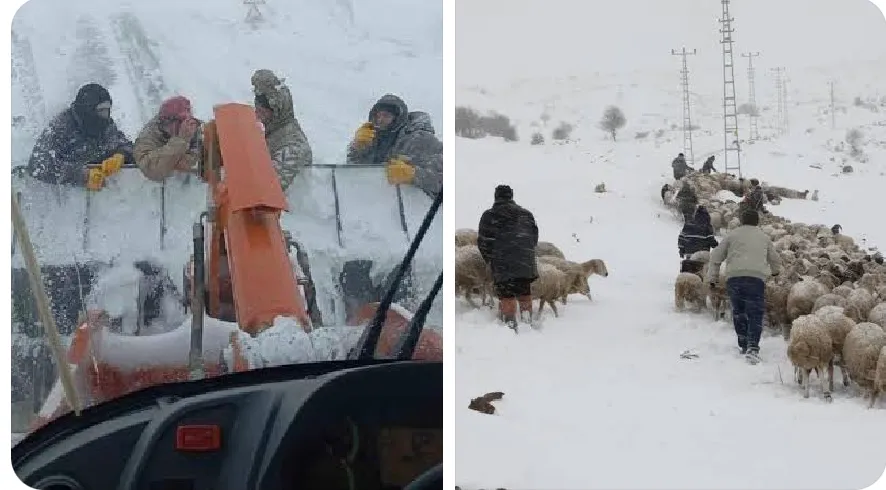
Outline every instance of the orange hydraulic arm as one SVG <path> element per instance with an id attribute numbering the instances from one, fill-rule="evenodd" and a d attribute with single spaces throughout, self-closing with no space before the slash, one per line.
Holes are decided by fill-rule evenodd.
<path id="1" fill-rule="evenodd" d="M 209 184 L 210 199 L 213 208 L 207 267 L 208 313 L 217 318 L 231 316 L 223 309 L 233 307 L 237 322 L 242 330 L 254 335 L 269 327 L 277 316 L 293 317 L 308 331 L 312 326 L 298 288 L 279 221 L 281 213 L 288 207 L 253 108 L 245 104 L 230 103 L 213 107 L 215 118 L 205 129 L 206 166 L 204 176 Z"/>

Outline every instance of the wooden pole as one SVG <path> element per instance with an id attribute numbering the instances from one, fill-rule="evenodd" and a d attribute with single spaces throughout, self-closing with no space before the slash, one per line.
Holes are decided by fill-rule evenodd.
<path id="1" fill-rule="evenodd" d="M 48 336 L 49 344 L 59 370 L 60 377 L 68 404 L 76 415 L 80 415 L 81 408 L 80 401 L 74 388 L 74 384 L 67 360 L 62 348 L 60 336 L 50 310 L 49 300 L 47 296 L 28 231 L 17 201 L 13 196 L 12 201 L 12 219 L 14 228 L 28 272 L 32 293 L 35 299 L 40 319 Z"/>

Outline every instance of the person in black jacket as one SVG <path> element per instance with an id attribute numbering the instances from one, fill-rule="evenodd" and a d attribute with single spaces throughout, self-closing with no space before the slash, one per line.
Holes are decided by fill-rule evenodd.
<path id="1" fill-rule="evenodd" d="M 744 198 L 740 203 L 740 210 L 748 209 L 753 210 L 759 213 L 768 213 L 765 206 L 767 199 L 758 179 L 752 178 L 750 181 L 750 187 Z"/>
<path id="2" fill-rule="evenodd" d="M 132 142 L 118 129 L 110 115 L 112 100 L 108 91 L 99 84 L 89 83 L 80 88 L 71 106 L 57 115 L 37 139 L 27 166 L 28 173 L 37 180 L 51 184 L 82 186 L 96 191 L 103 186 L 104 179 L 116 172 L 124 164 L 134 164 Z M 86 164 L 101 164 L 101 168 L 88 169 Z"/>
<path id="3" fill-rule="evenodd" d="M 679 192 L 677 193 L 675 198 L 678 204 L 678 208 L 684 218 L 684 222 L 689 222 L 694 214 L 696 207 L 698 204 L 698 199 L 697 195 L 692 187 L 688 182 L 684 182 Z"/>
<path id="4" fill-rule="evenodd" d="M 685 258 L 689 257 L 696 252 L 705 250 L 709 251 L 713 248 L 717 247 L 718 243 L 714 235 L 714 231 L 711 221 L 710 215 L 704 206 L 698 206 L 692 219 L 686 221 L 678 237 L 677 241 L 679 253 L 681 258 Z"/>
<path id="5" fill-rule="evenodd" d="M 530 323 L 532 318 L 532 306 L 531 283 L 538 278 L 535 249 L 538 243 L 538 230 L 533 214 L 513 201 L 513 190 L 508 185 L 500 185 L 495 188 L 493 206 L 482 214 L 478 227 L 478 248 L 485 262 L 490 265 L 492 271 L 495 295 L 499 298 L 501 319 L 516 332 L 517 328 L 517 308 L 519 304 L 521 321 Z"/>

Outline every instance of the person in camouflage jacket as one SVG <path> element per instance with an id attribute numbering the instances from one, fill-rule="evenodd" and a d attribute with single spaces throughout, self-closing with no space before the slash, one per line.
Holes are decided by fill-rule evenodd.
<path id="1" fill-rule="evenodd" d="M 361 125 L 347 149 L 347 163 L 352 164 L 386 164 L 388 182 L 393 185 L 410 184 L 422 189 L 429 197 L 435 197 L 442 187 L 443 159 L 443 146 L 441 141 L 437 138 L 429 115 L 425 112 L 409 112 L 406 104 L 398 95 L 386 94 L 377 101 L 369 112 L 368 122 Z"/>
<path id="2" fill-rule="evenodd" d="M 142 129 L 135 141 L 134 155 L 137 165 L 145 177 L 153 181 L 160 182 L 177 172 L 186 173 L 196 171 L 201 155 L 200 140 L 200 122 L 192 116 L 190 100 L 182 96 L 177 96 L 164 101 L 157 114 Z"/>
<path id="3" fill-rule="evenodd" d="M 294 114 L 292 97 L 289 88 L 271 70 L 261 69 L 255 72 L 251 79 L 255 95 L 255 106 L 257 115 L 264 126 L 266 140 L 273 165 L 278 175 L 282 189 L 286 191 L 295 178 L 300 168 L 312 164 L 313 158 L 310 145 Z"/>

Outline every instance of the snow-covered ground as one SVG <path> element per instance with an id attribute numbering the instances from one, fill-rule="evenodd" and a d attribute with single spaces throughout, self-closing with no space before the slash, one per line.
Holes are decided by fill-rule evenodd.
<path id="1" fill-rule="evenodd" d="M 402 96 L 411 111 L 425 111 L 431 116 L 438 138 L 446 137 L 442 122 L 442 3 L 434 1 L 381 0 L 369 3 L 350 0 L 268 2 L 260 7 L 264 21 L 253 28 L 245 22 L 248 7 L 238 0 L 149 1 L 91 0 L 84 2 L 31 0 L 18 11 L 13 24 L 13 117 L 12 166 L 25 165 L 37 135 L 56 114 L 70 103 L 80 85 L 96 81 L 107 87 L 113 99 L 112 114 L 119 128 L 133 140 L 164 98 L 178 93 L 191 98 L 196 118 L 211 120 L 213 105 L 232 102 L 254 103 L 250 77 L 256 69 L 269 68 L 285 79 L 293 94 L 295 113 L 312 146 L 315 164 L 343 164 L 346 145 L 377 99 L 388 92 Z M 41 265 L 83 263 L 92 260 L 127 265 L 148 257 L 166 266 L 173 281 L 181 287 L 182 270 L 192 250 L 191 226 L 205 207 L 206 189 L 201 183 L 169 179 L 162 209 L 159 184 L 147 181 L 136 171 L 126 171 L 88 201 L 82 189 L 58 190 L 32 181 L 13 178 L 13 188 L 22 193 L 22 208 Z M 343 302 L 337 285 L 342 262 L 351 259 L 372 259 L 378 283 L 402 258 L 431 202 L 420 190 L 405 185 L 402 191 L 408 238 L 401 227 L 395 188 L 387 184 L 382 170 L 337 170 L 338 203 L 333 201 L 332 170 L 315 168 L 303 171 L 287 192 L 291 211 L 282 217 L 282 226 L 307 249 L 324 324 L 334 326 L 320 337 L 338 332 L 341 342 L 350 342 L 351 333 L 335 330 L 344 320 Z M 442 267 L 442 212 L 438 214 L 416 256 L 413 268 L 418 302 L 426 295 Z M 323 351 L 304 356 L 300 343 L 287 355 L 278 335 L 283 327 L 274 327 L 268 337 L 276 346 L 273 363 L 329 358 Z M 438 297 L 427 320 L 430 328 L 442 328 L 442 298 Z M 133 279 L 122 272 L 115 283 L 119 293 L 132 293 Z M 135 306 L 133 293 L 123 299 L 103 298 L 125 309 Z M 336 203 L 339 209 L 342 227 L 341 246 L 336 235 Z M 15 342 L 25 351 L 31 343 L 19 337 Z M 165 217 L 166 235 L 161 243 L 161 216 Z M 22 267 L 21 254 L 15 254 L 12 266 Z"/>
<path id="2" fill-rule="evenodd" d="M 593 301 L 573 294 L 556 319 L 548 309 L 538 332 L 524 325 L 518 335 L 496 322 L 492 310 L 473 310 L 460 298 L 456 304 L 456 482 L 462 489 L 595 488 L 790 488 L 794 489 L 865 488 L 878 479 L 886 467 L 886 404 L 871 411 L 854 389 L 837 388 L 832 405 L 824 402 L 817 389 L 805 400 L 794 381 L 783 338 L 767 333 L 761 343 L 762 364 L 750 365 L 738 355 L 732 324 L 712 321 L 710 314 L 678 313 L 674 309 L 673 282 L 680 267 L 676 243 L 681 224 L 660 203 L 661 184 L 672 181 L 670 162 L 682 148 L 682 132 L 670 127 L 682 122 L 678 59 L 670 72 L 643 70 L 621 75 L 535 76 L 487 86 L 472 80 L 458 87 L 457 105 L 497 111 L 513 119 L 521 140 L 510 144 L 498 138 L 457 139 L 456 228 L 476 228 L 481 213 L 491 205 L 496 184 L 512 185 L 517 203 L 534 212 L 542 240 L 554 242 L 572 260 L 604 259 L 610 276 L 590 278 Z M 775 104 L 765 74 L 758 75 L 758 101 L 768 106 L 760 120 L 760 136 L 773 138 L 744 146 L 742 173 L 778 186 L 819 191 L 820 201 L 786 201 L 769 209 L 794 221 L 843 225 L 844 232 L 869 246 L 886 247 L 886 231 L 877 202 L 886 182 L 886 111 L 874 82 L 886 75 L 886 60 L 791 71 L 790 135 L 775 138 Z M 722 170 L 722 91 L 695 90 L 692 101 L 696 169 L 707 155 L 717 153 L 715 165 Z M 607 104 L 620 105 L 629 121 L 615 143 L 595 126 Z M 851 127 L 862 129 L 867 163 L 857 162 L 836 147 Z M 467 409 L 471 399 L 495 390 L 505 393 L 493 416 Z M 838 79 L 837 129 L 829 128 L 827 74 Z M 569 143 L 551 142 L 551 130 L 562 120 L 576 125 Z M 852 105 L 853 97 L 877 98 L 877 112 Z M 542 131 L 546 145 L 530 146 L 532 132 Z M 839 173 L 843 160 L 855 167 L 852 174 Z M 715 81 L 721 71 L 698 75 Z M 607 193 L 593 192 L 599 183 L 606 183 Z M 539 121 L 543 111 L 551 116 L 547 126 Z M 741 136 L 746 138 L 748 125 L 742 117 Z M 636 132 L 652 131 L 645 139 L 635 139 Z M 680 358 L 687 349 L 698 358 Z"/>

